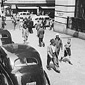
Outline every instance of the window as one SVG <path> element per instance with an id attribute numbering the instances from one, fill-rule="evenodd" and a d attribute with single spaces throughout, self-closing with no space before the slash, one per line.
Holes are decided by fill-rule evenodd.
<path id="1" fill-rule="evenodd" d="M 29 15 L 29 13 L 26 14 Z"/>
<path id="2" fill-rule="evenodd" d="M 20 66 L 33 65 L 37 65 L 38 63 L 37 59 L 33 58 L 20 58 L 22 59 L 19 58 L 14 61 L 14 66 Z"/>

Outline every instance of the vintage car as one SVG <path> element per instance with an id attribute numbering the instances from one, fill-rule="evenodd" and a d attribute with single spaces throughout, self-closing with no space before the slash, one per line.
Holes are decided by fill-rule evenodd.
<path id="1" fill-rule="evenodd" d="M 37 23 L 37 22 L 39 19 L 41 23 L 42 19 L 42 18 L 46 20 L 46 25 L 44 26 L 49 27 L 49 25 L 50 17 L 46 15 L 39 15 L 41 16 L 34 15 L 36 16 L 32 16 L 33 26 L 36 27 Z"/>
<path id="2" fill-rule="evenodd" d="M 37 50 L 32 47 L 27 45 L 21 44 L 11 43 L 13 44 L 9 44 L 3 45 L 0 47 L 0 85 L 50 85 L 50 82 L 48 77 L 45 71 L 43 70 L 42 63 L 40 56 L 40 55 Z"/>
<path id="3" fill-rule="evenodd" d="M 17 16 L 18 19 L 22 18 L 25 19 L 23 18 L 27 18 L 31 15 L 30 14 L 29 12 L 19 12 Z"/>
<path id="4" fill-rule="evenodd" d="M 7 30 L 0 29 L 1 40 L 3 45 L 6 44 L 8 44 L 13 43 L 11 35 L 9 31 Z"/>

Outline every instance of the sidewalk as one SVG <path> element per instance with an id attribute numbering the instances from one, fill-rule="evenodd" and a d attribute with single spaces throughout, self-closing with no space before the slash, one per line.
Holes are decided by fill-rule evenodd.
<path id="1" fill-rule="evenodd" d="M 58 32 L 69 35 L 73 36 L 76 31 L 74 30 L 69 29 L 69 27 L 67 30 L 66 25 L 55 22 L 54 29 L 55 27 L 54 31 Z M 85 33 L 79 32 L 78 34 L 78 38 L 83 39 L 85 40 Z"/>

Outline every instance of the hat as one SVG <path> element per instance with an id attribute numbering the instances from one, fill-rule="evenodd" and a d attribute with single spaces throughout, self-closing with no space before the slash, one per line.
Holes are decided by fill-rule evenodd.
<path id="1" fill-rule="evenodd" d="M 59 36 L 59 33 L 56 33 L 56 36 Z"/>

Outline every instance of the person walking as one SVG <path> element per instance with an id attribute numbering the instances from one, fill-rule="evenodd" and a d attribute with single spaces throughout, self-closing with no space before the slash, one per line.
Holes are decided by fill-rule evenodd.
<path id="1" fill-rule="evenodd" d="M 22 33 L 24 34 L 22 34 L 24 38 L 24 42 L 25 44 L 28 39 L 29 31 L 28 33 L 27 22 L 27 18 L 24 19 L 23 28 L 23 32 Z"/>
<path id="2" fill-rule="evenodd" d="M 30 18 L 29 25 L 29 32 L 32 33 L 33 33 L 32 27 L 33 29 L 33 23 L 32 18 Z"/>
<path id="3" fill-rule="evenodd" d="M 37 35 L 39 39 L 39 44 L 40 48 L 42 45 L 44 48 L 45 44 L 43 41 L 43 40 L 45 32 L 42 26 L 41 26 L 37 33 Z"/>

